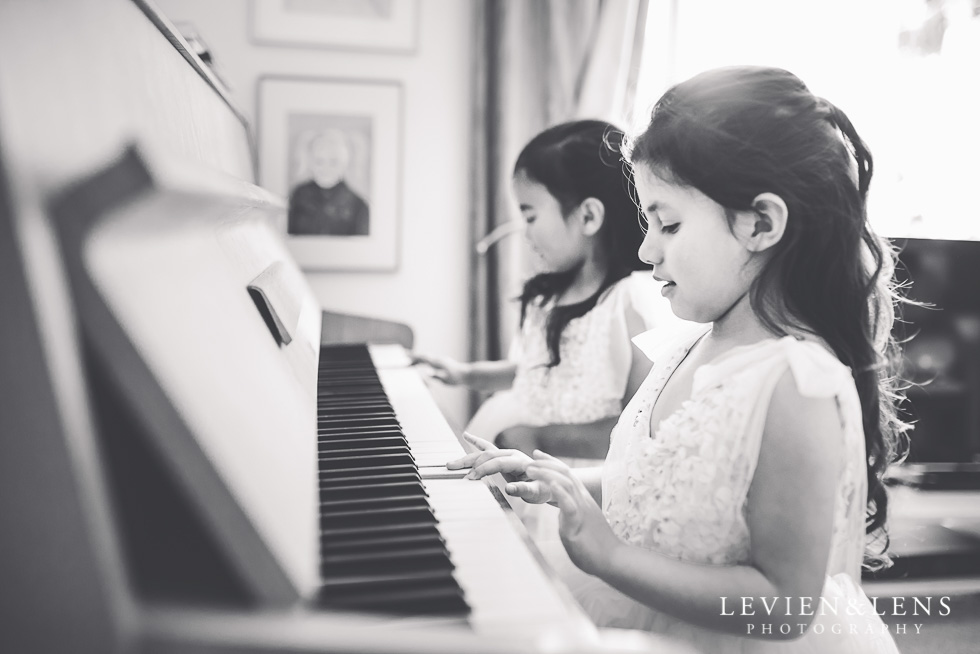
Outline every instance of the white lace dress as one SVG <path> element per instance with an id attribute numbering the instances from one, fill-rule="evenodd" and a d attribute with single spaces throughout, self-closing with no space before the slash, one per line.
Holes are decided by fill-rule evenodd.
<path id="1" fill-rule="evenodd" d="M 522 326 L 512 342 L 509 359 L 518 365 L 511 389 L 496 393 L 483 403 L 465 430 L 491 441 L 504 429 L 518 425 L 582 424 L 620 415 L 632 360 L 631 338 L 647 330 L 677 321 L 649 273 L 635 273 L 609 286 L 589 312 L 570 321 L 563 331 L 559 345 L 561 359 L 558 365 L 549 367 L 550 356 L 545 339 L 545 323 L 553 303 L 530 303 Z"/>
<path id="2" fill-rule="evenodd" d="M 496 393 L 483 403 L 466 428 L 469 432 L 492 441 L 503 430 L 516 425 L 583 424 L 621 415 L 632 359 L 631 338 L 652 328 L 679 322 L 673 315 L 649 273 L 635 273 L 611 285 L 598 299 L 595 306 L 587 313 L 570 321 L 562 332 L 559 345 L 561 359 L 558 365 L 549 367 L 550 355 L 546 341 L 545 324 L 553 303 L 533 303 L 528 306 L 524 322 L 512 344 L 509 359 L 518 364 L 512 388 Z M 529 505 L 515 501 L 513 507 L 532 537 L 540 543 L 558 540 L 558 509 L 547 505 Z M 601 466 L 601 459 L 567 458 L 563 461 L 573 467 Z"/>
<path id="3" fill-rule="evenodd" d="M 890 635 L 882 634 L 882 623 L 857 585 L 863 555 L 866 484 L 865 457 L 860 404 L 850 371 L 820 345 L 787 337 L 733 349 L 695 372 L 692 396 L 651 434 L 649 413 L 672 372 L 703 333 L 703 329 L 666 346 L 649 333 L 635 339 L 654 362 L 653 369 L 623 413 L 615 429 L 602 477 L 603 510 L 615 533 L 625 541 L 687 562 L 724 566 L 744 564 L 749 560 L 749 534 L 745 513 L 747 494 L 754 475 L 769 400 L 776 384 L 788 367 L 804 397 L 836 397 L 844 430 L 844 464 L 836 497 L 832 542 L 823 597 L 840 605 L 839 615 L 817 616 L 806 635 L 794 641 L 766 641 L 723 634 L 696 627 L 658 612 L 623 595 L 600 580 L 567 566 L 563 572 L 575 596 L 599 626 L 639 628 L 677 637 L 708 653 L 751 652 L 898 653 Z"/>

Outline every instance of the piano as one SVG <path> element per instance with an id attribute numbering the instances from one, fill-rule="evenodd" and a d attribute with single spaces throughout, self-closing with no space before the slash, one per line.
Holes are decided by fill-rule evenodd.
<path id="1" fill-rule="evenodd" d="M 219 84 L 159 13 L 145 0 L 75 0 L 49 3 L 16 2 L 0 4 L 0 286 L 3 406 L 0 421 L 0 652 L 567 652 L 686 651 L 652 635 L 594 628 L 536 551 L 494 482 L 468 481 L 444 465 L 464 451 L 401 347 L 389 344 L 324 344 L 323 313 L 281 238 L 284 202 L 254 185 L 248 130 Z M 106 45 L 107 24 L 142 55 L 128 57 Z M 14 66 L 15 54 L 37 61 L 30 73 Z M 121 102 L 136 78 L 144 83 Z"/>

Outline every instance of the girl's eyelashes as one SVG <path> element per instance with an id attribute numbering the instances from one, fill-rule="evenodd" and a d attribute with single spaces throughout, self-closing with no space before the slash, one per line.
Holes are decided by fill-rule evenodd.
<path id="1" fill-rule="evenodd" d="M 661 226 L 661 232 L 665 234 L 673 234 L 677 232 L 679 228 L 679 223 L 674 223 L 672 224 L 665 224 Z"/>
<path id="2" fill-rule="evenodd" d="M 530 224 L 534 222 L 536 218 L 536 216 L 532 215 L 525 215 L 524 218 L 527 224 Z"/>

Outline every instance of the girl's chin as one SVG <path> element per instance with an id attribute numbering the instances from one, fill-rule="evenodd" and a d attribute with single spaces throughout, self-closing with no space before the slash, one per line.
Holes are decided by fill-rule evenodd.
<path id="1" fill-rule="evenodd" d="M 701 323 L 706 322 L 700 314 L 696 311 L 692 311 L 692 308 L 681 302 L 668 298 L 671 310 L 672 313 L 678 318 L 685 321 L 697 323 Z"/>
<path id="2" fill-rule="evenodd" d="M 552 274 L 564 272 L 561 267 L 553 264 L 542 257 L 536 256 L 532 263 L 532 268 L 535 274 Z"/>

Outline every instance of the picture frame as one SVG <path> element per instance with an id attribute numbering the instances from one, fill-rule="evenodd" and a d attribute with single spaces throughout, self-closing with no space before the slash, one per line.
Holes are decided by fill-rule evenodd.
<path id="1" fill-rule="evenodd" d="M 353 2 L 349 0 L 251 0 L 250 31 L 253 41 L 260 44 L 339 49 L 412 53 L 417 47 L 418 33 L 418 0 L 374 0 Z"/>
<path id="2" fill-rule="evenodd" d="M 399 82 L 277 77 L 261 77 L 258 82 L 259 184 L 286 199 L 289 207 L 282 227 L 290 249 L 302 269 L 320 271 L 394 271 L 397 266 L 400 203 L 402 88 Z"/>

